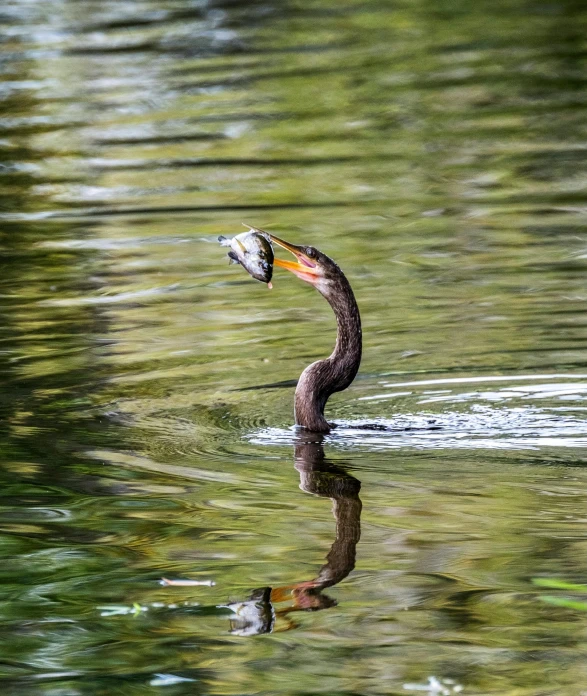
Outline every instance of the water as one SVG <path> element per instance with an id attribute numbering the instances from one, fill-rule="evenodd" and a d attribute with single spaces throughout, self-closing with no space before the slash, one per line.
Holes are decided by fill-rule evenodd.
<path id="1" fill-rule="evenodd" d="M 536 584 L 585 582 L 587 470 L 586 227 L 586 11 L 582 2 L 501 0 L 488 4 L 450 0 L 388 3 L 323 0 L 268 2 L 7 0 L 0 10 L 0 213 L 2 252 L 0 451 L 3 503 L 1 511 L 0 680 L 7 696 L 171 694 L 551 694 L 575 696 L 586 689 L 584 591 Z M 272 291 L 227 264 L 215 237 L 240 233 L 242 221 L 269 229 L 289 241 L 313 243 L 341 263 L 356 292 L 364 323 L 364 362 L 354 386 L 329 402 L 328 417 L 344 425 L 325 438 L 305 440 L 291 430 L 293 383 L 305 365 L 330 353 L 335 331 L 331 312 L 318 293 L 278 269 Z M 204 583 L 180 587 L 160 585 L 161 578 Z M 364 422 L 385 424 L 387 431 L 360 429 Z"/>

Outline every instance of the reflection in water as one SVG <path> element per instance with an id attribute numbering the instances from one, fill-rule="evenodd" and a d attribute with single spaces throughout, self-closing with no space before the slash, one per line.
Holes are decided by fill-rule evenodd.
<path id="1" fill-rule="evenodd" d="M 321 592 L 326 588 L 335 585 L 345 578 L 355 566 L 356 549 L 361 535 L 361 500 L 359 496 L 361 482 L 340 467 L 327 462 L 324 457 L 323 436 L 318 433 L 300 433 L 295 440 L 295 467 L 300 473 L 300 487 L 304 492 L 332 499 L 332 510 L 336 524 L 336 536 L 324 564 L 314 579 L 272 588 L 268 587 L 254 591 L 248 601 L 228 605 L 236 614 L 231 620 L 231 633 L 245 636 L 271 632 L 278 618 L 288 618 L 291 613 L 297 611 L 318 611 L 336 606 L 336 600 Z M 276 610 L 273 605 L 287 601 L 291 605 Z M 287 628 L 292 628 L 296 625 L 289 618 Z"/>
<path id="2" fill-rule="evenodd" d="M 362 506 L 359 494 L 361 486 L 360 481 L 346 472 L 340 466 L 332 464 L 325 460 L 321 436 L 315 434 L 309 435 L 299 434 L 295 447 L 295 466 L 300 474 L 300 488 L 306 492 L 331 499 L 333 503 L 333 512 L 336 523 L 336 538 L 327 557 L 327 562 L 320 570 L 316 579 L 307 583 L 307 587 L 311 588 L 319 592 L 340 582 L 353 570 L 355 562 L 356 546 L 360 537 L 360 519 Z M 313 441 L 303 440 L 311 436 Z"/>
<path id="3" fill-rule="evenodd" d="M 307 493 L 330 498 L 333 504 L 333 513 L 336 523 L 336 536 L 324 564 L 314 579 L 274 588 L 255 589 L 248 601 L 228 605 L 236 614 L 231 620 L 231 632 L 242 636 L 271 632 L 278 618 L 288 618 L 287 629 L 295 626 L 289 617 L 291 613 L 304 610 L 317 611 L 335 606 L 338 602 L 321 591 L 339 583 L 354 569 L 357 544 L 360 538 L 360 520 L 362 505 L 359 495 L 361 483 L 341 468 L 326 461 L 322 444 L 323 436 L 315 433 L 298 433 L 295 442 L 295 467 L 300 475 L 300 488 Z M 272 605 L 288 601 L 290 606 L 277 609 Z"/>
<path id="4" fill-rule="evenodd" d="M 255 589 L 247 600 L 224 605 L 235 613 L 230 619 L 231 633 L 244 636 L 273 632 L 278 619 L 287 619 L 287 624 L 278 630 L 296 626 L 288 615 L 297 611 L 317 611 L 336 606 L 336 600 L 323 593 L 324 589 L 335 585 L 348 576 L 355 566 L 356 547 L 360 537 L 360 521 L 362 505 L 359 495 L 361 485 L 359 480 L 349 474 L 342 467 L 330 463 L 326 460 L 322 443 L 325 436 L 318 433 L 304 433 L 300 431 L 295 438 L 294 456 L 295 466 L 300 475 L 300 488 L 307 493 L 332 499 L 336 527 L 335 539 L 323 565 L 314 579 L 272 588 L 266 587 Z M 193 581 L 164 580 L 164 584 L 170 586 L 193 586 Z M 274 605 L 289 602 L 288 606 L 276 609 Z"/>

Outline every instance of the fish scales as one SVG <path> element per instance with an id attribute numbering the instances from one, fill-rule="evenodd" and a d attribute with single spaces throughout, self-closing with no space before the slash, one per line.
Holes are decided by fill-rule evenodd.
<path id="1" fill-rule="evenodd" d="M 230 247 L 228 254 L 231 263 L 239 263 L 256 280 L 269 284 L 272 277 L 274 256 L 272 244 L 266 233 L 252 226 L 249 230 L 229 239 L 222 236 L 217 237 L 222 246 Z"/>

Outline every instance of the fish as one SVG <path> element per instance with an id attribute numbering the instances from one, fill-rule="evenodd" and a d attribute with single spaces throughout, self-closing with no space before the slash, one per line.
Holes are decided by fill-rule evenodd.
<path id="1" fill-rule="evenodd" d="M 273 287 L 271 281 L 273 270 L 274 254 L 272 244 L 266 232 L 246 225 L 250 230 L 231 238 L 227 238 L 221 235 L 218 240 L 222 246 L 230 247 L 228 254 L 231 263 L 239 263 L 255 279 L 261 282 L 267 283 L 269 288 Z"/>

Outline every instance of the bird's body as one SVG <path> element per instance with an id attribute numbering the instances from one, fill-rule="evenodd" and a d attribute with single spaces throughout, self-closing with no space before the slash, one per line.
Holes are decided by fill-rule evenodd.
<path id="1" fill-rule="evenodd" d="M 315 248 L 293 245 L 269 234 L 271 241 L 293 253 L 297 257 L 297 262 L 284 261 L 274 258 L 274 264 L 285 268 L 312 285 L 323 295 L 333 309 L 337 322 L 337 337 L 334 350 L 328 358 L 313 363 L 304 370 L 299 379 L 295 394 L 295 421 L 297 425 L 313 432 L 329 432 L 333 426 L 324 417 L 324 409 L 327 401 L 331 394 L 344 390 L 352 383 L 358 371 L 362 353 L 362 335 L 360 315 L 357 303 L 350 284 L 342 271 L 334 261 Z"/>
<path id="2" fill-rule="evenodd" d="M 329 357 L 311 364 L 301 373 L 295 393 L 295 421 L 297 425 L 316 432 L 329 432 L 332 426 L 324 418 L 324 407 L 331 394 L 345 390 L 353 381 L 359 369 L 362 351 L 362 334 L 359 310 L 353 292 L 344 274 L 340 270 L 340 277 L 334 281 L 328 294 L 322 293 L 329 302 L 337 318 L 337 337 L 334 350 Z"/>
<path id="3" fill-rule="evenodd" d="M 296 388 L 294 409 L 296 425 L 313 432 L 322 433 L 330 432 L 334 424 L 328 423 L 324 415 L 324 409 L 328 399 L 333 393 L 344 390 L 352 383 L 359 369 L 362 351 L 362 338 L 360 314 L 351 286 L 341 269 L 332 259 L 313 247 L 294 245 L 260 229 L 246 225 L 250 231 L 230 239 L 218 237 L 222 245 L 231 247 L 230 258 L 240 263 L 253 277 L 266 282 L 271 280 L 274 265 L 287 269 L 317 289 L 331 305 L 337 320 L 337 337 L 334 350 L 328 358 L 312 363 L 302 372 Z M 296 258 L 296 262 L 274 258 L 272 244 L 276 244 L 292 253 Z"/>

